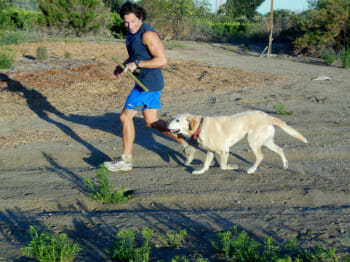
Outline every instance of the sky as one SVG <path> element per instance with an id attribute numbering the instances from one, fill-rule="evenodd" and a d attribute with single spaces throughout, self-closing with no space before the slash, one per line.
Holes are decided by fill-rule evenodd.
<path id="1" fill-rule="evenodd" d="M 307 9 L 308 8 L 307 1 L 308 0 L 274 0 L 274 10 L 283 9 L 287 9 L 296 12 L 301 12 Z M 265 0 L 259 7 L 257 10 L 260 13 L 265 14 L 269 12 L 271 8 L 271 0 Z M 215 8 L 216 0 L 209 0 L 209 2 L 212 6 L 212 9 L 215 10 Z M 224 3 L 227 1 L 223 0 L 221 2 Z M 217 0 L 219 4 L 221 0 Z"/>

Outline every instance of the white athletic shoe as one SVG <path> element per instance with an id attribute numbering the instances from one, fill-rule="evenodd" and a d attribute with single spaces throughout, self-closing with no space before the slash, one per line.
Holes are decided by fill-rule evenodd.
<path id="1" fill-rule="evenodd" d="M 124 171 L 128 171 L 132 170 L 132 167 L 131 156 L 124 155 L 122 154 L 120 158 L 116 159 L 118 160 L 104 162 L 104 167 L 108 170 L 113 172 Z"/>

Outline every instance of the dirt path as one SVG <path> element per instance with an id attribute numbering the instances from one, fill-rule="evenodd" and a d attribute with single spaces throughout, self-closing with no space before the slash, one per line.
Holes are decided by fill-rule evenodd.
<path id="1" fill-rule="evenodd" d="M 5 261 L 29 261 L 22 256 L 21 249 L 29 239 L 27 231 L 31 224 L 53 233 L 66 233 L 83 248 L 77 261 L 110 261 L 104 249 L 109 248 L 119 230 L 132 229 L 139 231 L 146 226 L 155 230 L 156 237 L 168 232 L 177 232 L 185 228 L 189 235 L 179 250 L 155 250 L 152 256 L 154 260 L 169 261 L 171 256 L 199 253 L 213 261 L 215 252 L 209 241 L 217 232 L 230 229 L 235 224 L 261 241 L 270 235 L 280 243 L 287 239 L 298 238 L 304 248 L 318 244 L 336 248 L 340 254 L 350 253 L 348 244 L 350 228 L 350 129 L 349 70 L 284 56 L 260 59 L 257 52 L 244 52 L 237 46 L 188 42 L 179 44 L 180 48 L 168 48 L 169 66 L 164 71 L 166 87 L 163 93 L 163 109 L 159 112 L 162 118 L 169 120 L 178 113 L 187 112 L 206 115 L 221 115 L 256 109 L 275 114 L 274 106 L 284 104 L 287 111 L 295 111 L 291 116 L 278 116 L 303 134 L 310 142 L 305 145 L 277 129 L 276 143 L 283 147 L 289 162 L 289 169 L 284 170 L 278 155 L 264 149 L 265 160 L 254 175 L 248 175 L 246 171 L 255 159 L 245 140 L 232 148 L 229 162 L 240 165 L 239 171 L 224 171 L 214 165 L 206 174 L 195 176 L 190 173 L 202 165 L 205 155 L 202 150 L 197 153 L 193 166 L 185 168 L 182 152 L 176 143 L 146 128 L 140 115 L 135 121 L 137 132 L 134 150 L 134 168 L 130 173 L 111 173 L 110 180 L 115 187 L 122 186 L 133 190 L 133 198 L 123 205 L 103 205 L 91 200 L 83 183 L 84 178 L 93 176 L 99 164 L 120 154 L 122 145 L 119 115 L 132 83 L 126 76 L 117 81 L 112 78 L 113 65 L 111 57 L 126 58 L 123 43 L 45 43 L 14 45 L 18 57 L 15 70 L 0 70 L 0 257 Z M 46 46 L 51 59 L 40 62 L 34 59 L 37 46 Z M 331 80 L 319 81 L 311 79 L 326 75 Z M 70 51 L 72 59 L 63 59 L 65 51 Z"/>

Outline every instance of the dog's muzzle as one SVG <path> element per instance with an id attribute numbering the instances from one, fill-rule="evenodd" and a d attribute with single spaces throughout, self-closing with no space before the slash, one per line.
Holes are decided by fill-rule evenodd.
<path id="1" fill-rule="evenodd" d="M 180 129 L 171 129 L 169 130 L 171 134 L 179 134 L 180 133 Z"/>

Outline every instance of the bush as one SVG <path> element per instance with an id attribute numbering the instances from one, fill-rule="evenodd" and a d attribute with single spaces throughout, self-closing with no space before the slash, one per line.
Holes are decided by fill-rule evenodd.
<path id="1" fill-rule="evenodd" d="M 48 59 L 48 56 L 46 47 L 38 47 L 36 51 L 36 58 L 39 60 L 44 60 Z"/>
<path id="2" fill-rule="evenodd" d="M 61 234 L 57 237 L 53 237 L 48 233 L 43 233 L 39 234 L 36 229 L 32 226 L 30 226 L 29 232 L 33 238 L 30 242 L 26 247 L 22 249 L 24 255 L 32 257 L 37 260 L 43 262 L 64 262 L 73 261 L 77 254 L 81 249 L 78 245 L 73 243 L 69 241 L 66 234 Z"/>
<path id="3" fill-rule="evenodd" d="M 84 184 L 92 191 L 91 195 L 94 199 L 103 203 L 121 203 L 126 201 L 132 197 L 129 195 L 125 195 L 124 188 L 120 186 L 119 190 L 113 190 L 112 186 L 110 184 L 107 174 L 106 170 L 103 165 L 101 165 L 95 174 L 94 179 L 96 182 L 89 178 L 88 177 L 84 179 Z"/>
<path id="4" fill-rule="evenodd" d="M 232 23 L 214 23 L 210 24 L 210 26 L 212 29 L 215 37 L 217 38 L 221 38 L 226 36 L 232 36 L 239 32 L 241 32 L 245 31 L 246 28 L 244 24 L 242 24 L 239 22 L 234 22 Z"/>
<path id="5" fill-rule="evenodd" d="M 124 37 L 127 33 L 127 28 L 125 27 L 123 19 L 122 19 L 118 13 L 114 13 L 114 12 L 110 14 L 110 18 L 111 22 L 108 26 L 108 28 L 112 33 L 115 36 L 119 38 L 124 38 Z"/>
<path id="6" fill-rule="evenodd" d="M 4 53 L 0 53 L 0 69 L 8 69 L 12 67 L 14 60 L 14 58 L 9 55 Z"/>
<path id="7" fill-rule="evenodd" d="M 343 47 L 342 52 L 342 60 L 344 68 L 350 68 L 350 48 L 349 46 L 345 47 L 347 48 Z"/>
<path id="8" fill-rule="evenodd" d="M 91 32 L 95 33 L 104 28 L 107 23 L 109 9 L 105 8 L 101 0 L 69 0 L 71 1 L 63 0 L 39 0 L 39 7 L 44 15 L 46 23 L 50 28 L 66 29 L 68 33 L 71 30 L 76 35 L 82 35 Z"/>
<path id="9" fill-rule="evenodd" d="M 300 21 L 300 28 L 304 35 L 296 39 L 295 43 L 296 53 L 307 53 L 318 56 L 321 54 L 323 49 L 332 49 L 336 52 L 340 51 L 342 46 L 350 44 L 350 36 L 347 31 L 350 26 L 350 2 L 347 0 L 318 0 L 316 9 L 309 11 L 310 19 L 306 20 Z"/>
<path id="10" fill-rule="evenodd" d="M 7 17 L 8 25 L 8 27 L 10 27 L 23 30 L 27 30 L 32 29 L 36 26 L 40 26 L 44 25 L 44 17 L 42 13 L 37 11 L 26 10 L 22 9 L 10 8 L 5 10 L 3 14 Z"/>

